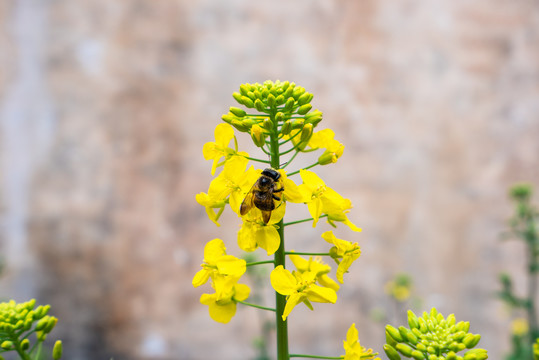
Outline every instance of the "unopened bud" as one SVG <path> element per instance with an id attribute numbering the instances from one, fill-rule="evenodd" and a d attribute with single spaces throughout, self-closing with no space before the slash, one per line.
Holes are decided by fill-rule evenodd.
<path id="1" fill-rule="evenodd" d="M 386 344 L 383 347 L 384 351 L 390 360 L 401 360 L 401 356 L 399 354 L 395 349 L 395 348 L 390 345 Z"/>
<path id="2" fill-rule="evenodd" d="M 260 112 L 264 112 L 265 110 L 264 104 L 263 103 L 260 99 L 256 99 L 254 102 L 254 105 L 256 109 Z"/>
<path id="3" fill-rule="evenodd" d="M 11 341 L 5 340 L 7 341 L 3 341 L 0 345 L 1 348 L 5 350 L 11 350 L 13 347 L 13 342 Z"/>
<path id="4" fill-rule="evenodd" d="M 59 340 L 57 340 L 54 345 L 52 353 L 53 359 L 54 360 L 59 360 L 62 356 L 63 351 L 62 342 Z"/>
<path id="5" fill-rule="evenodd" d="M 305 124 L 301 133 L 301 142 L 305 142 L 305 143 L 309 141 L 313 133 L 313 128 L 312 124 Z"/>
<path id="6" fill-rule="evenodd" d="M 250 130 L 250 126 L 247 126 L 244 121 L 241 121 L 234 119 L 230 124 L 239 131 L 242 132 L 247 132 Z"/>
<path id="7" fill-rule="evenodd" d="M 313 94 L 306 92 L 299 97 L 297 101 L 300 106 L 308 103 L 312 100 L 313 96 Z"/>
<path id="8" fill-rule="evenodd" d="M 253 108 L 254 107 L 254 103 L 253 100 L 248 97 L 244 96 L 241 97 L 242 102 L 245 106 L 249 108 Z"/>
<path id="9" fill-rule="evenodd" d="M 242 95 L 240 93 L 236 92 L 235 91 L 232 95 L 233 97 L 238 103 L 243 104 L 242 99 Z"/>
<path id="10" fill-rule="evenodd" d="M 413 349 L 411 347 L 406 344 L 402 343 L 398 343 L 395 347 L 401 354 L 407 357 L 410 357 L 412 353 Z"/>
<path id="11" fill-rule="evenodd" d="M 285 98 L 282 94 L 278 96 L 277 96 L 275 100 L 277 106 L 284 104 L 285 100 Z"/>
<path id="12" fill-rule="evenodd" d="M 229 111 L 236 116 L 242 118 L 240 117 L 244 117 L 246 114 L 246 112 L 242 109 L 235 107 L 230 107 Z"/>
<path id="13" fill-rule="evenodd" d="M 309 112 L 312 108 L 312 105 L 310 104 L 307 104 L 300 106 L 297 111 L 298 114 L 300 115 L 304 115 Z"/>
<path id="14" fill-rule="evenodd" d="M 295 88 L 295 84 L 293 83 L 292 82 L 288 88 L 287 86 L 287 88 L 283 94 L 282 95 L 287 99 L 294 95 L 293 94 Z"/>
<path id="15" fill-rule="evenodd" d="M 475 347 L 478 343 L 480 341 L 481 337 L 479 334 L 472 334 L 470 333 L 466 335 L 462 341 L 462 343 L 467 347 L 465 348 L 471 349 Z"/>
<path id="16" fill-rule="evenodd" d="M 276 100 L 274 95 L 273 94 L 269 94 L 267 98 L 267 103 L 270 108 L 274 108 L 276 103 Z"/>
<path id="17" fill-rule="evenodd" d="M 261 147 L 265 145 L 265 135 L 262 128 L 258 125 L 253 125 L 251 128 L 251 137 L 253 141 L 256 146 Z"/>
<path id="18" fill-rule="evenodd" d="M 247 84 L 244 84 L 240 85 L 240 91 L 241 95 L 246 96 L 248 96 L 248 94 L 250 91 L 250 86 Z"/>
<path id="19" fill-rule="evenodd" d="M 408 322 L 410 329 L 417 328 L 419 328 L 419 324 L 417 316 L 410 310 L 408 310 Z"/>
<path id="20" fill-rule="evenodd" d="M 284 114 L 281 112 L 277 112 L 275 116 L 275 120 L 278 122 L 280 122 L 284 121 Z"/>
<path id="21" fill-rule="evenodd" d="M 288 135 L 290 133 L 291 129 L 291 124 L 290 120 L 288 120 L 284 122 L 281 128 L 281 133 L 284 135 Z"/>
<path id="22" fill-rule="evenodd" d="M 305 93 L 305 88 L 301 87 L 296 87 L 293 92 L 293 96 L 296 100 L 297 99 L 304 93 Z"/>
<path id="23" fill-rule="evenodd" d="M 411 355 L 414 359 L 419 360 L 424 360 L 425 358 L 424 354 L 420 351 L 417 350 L 413 350 L 411 353 Z"/>
<path id="24" fill-rule="evenodd" d="M 386 329 L 386 334 L 388 334 L 397 342 L 402 342 L 403 340 L 403 339 L 400 333 L 397 329 L 390 325 L 386 325 L 385 331 Z"/>
<path id="25" fill-rule="evenodd" d="M 29 349 L 30 345 L 30 343 L 29 339 L 25 339 L 21 341 L 20 346 L 23 349 L 21 350 L 25 350 Z"/>
<path id="26" fill-rule="evenodd" d="M 263 122 L 263 128 L 269 131 L 272 131 L 274 126 L 272 121 L 268 118 L 265 118 Z"/>
<path id="27" fill-rule="evenodd" d="M 286 99 L 286 103 L 283 109 L 284 112 L 290 112 L 292 110 L 295 103 L 295 99 L 293 97 L 289 97 L 287 101 Z"/>

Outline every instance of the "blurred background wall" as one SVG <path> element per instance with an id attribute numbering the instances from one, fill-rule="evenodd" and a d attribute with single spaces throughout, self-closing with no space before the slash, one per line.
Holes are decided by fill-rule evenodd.
<path id="1" fill-rule="evenodd" d="M 313 105 L 325 113 L 320 128 L 331 127 L 347 149 L 337 164 L 316 170 L 327 184 L 355 203 L 349 218 L 365 230 L 357 235 L 340 226 L 337 236 L 359 242 L 364 254 L 352 267 L 339 294 L 339 306 L 317 305 L 314 313 L 298 307 L 290 318 L 291 351 L 334 355 L 343 354 L 342 341 L 351 322 L 356 322 L 363 345 L 382 351 L 385 321 L 403 322 L 404 311 L 395 313 L 383 287 L 398 272 L 412 275 L 420 312 L 436 305 L 442 313 L 472 322 L 471 332 L 483 334 L 481 344 L 498 360 L 509 347 L 510 317 L 496 297 L 498 272 L 506 270 L 517 276 L 517 288 L 524 288 L 522 248 L 517 243 L 499 241 L 512 210 L 506 189 L 517 181 L 539 184 L 539 4 L 533 0 L 338 1 L 326 0 L 275 1 L 1 0 L 0 7 L 1 256 L 6 266 L 0 277 L 0 297 L 22 301 L 31 297 L 52 305 L 52 314 L 60 318 L 54 337 L 63 339 L 67 359 L 254 359 L 256 352 L 253 343 L 265 318 L 252 309 L 241 308 L 229 325 L 214 323 L 198 300 L 204 289 L 192 289 L 191 280 L 202 260 L 204 243 L 218 236 L 224 239 L 231 254 L 241 255 L 236 243 L 237 217 L 225 214 L 220 229 L 214 226 L 193 197 L 209 186 L 211 163 L 202 159 L 202 144 L 213 140 L 213 129 L 234 102 L 231 96 L 241 83 L 280 79 L 293 81 L 315 94 Z M 330 227 L 321 223 L 317 229 L 300 225 L 293 236 L 294 248 L 326 249 L 319 235 Z M 247 147 L 250 139 L 240 134 L 240 147 Z M 377 321 L 372 313 L 385 314 L 386 320 Z"/>

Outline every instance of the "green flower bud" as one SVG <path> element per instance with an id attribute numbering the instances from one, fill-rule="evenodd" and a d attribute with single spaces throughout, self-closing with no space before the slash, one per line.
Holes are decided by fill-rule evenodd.
<path id="1" fill-rule="evenodd" d="M 419 343 L 416 345 L 416 349 L 422 351 L 422 352 L 426 352 L 427 351 L 427 347 L 423 343 Z"/>
<path id="2" fill-rule="evenodd" d="M 234 115 L 241 118 L 242 116 L 243 118 L 246 114 L 246 112 L 242 109 L 235 107 L 230 107 L 229 111 Z"/>
<path id="3" fill-rule="evenodd" d="M 284 135 L 288 135 L 290 132 L 292 128 L 291 129 L 291 124 L 290 120 L 286 120 L 288 121 L 285 121 L 281 128 L 281 133 Z"/>
<path id="4" fill-rule="evenodd" d="M 57 340 L 54 345 L 52 353 L 53 359 L 54 360 L 59 360 L 62 356 L 63 350 L 62 346 L 62 342 L 59 340 Z"/>
<path id="5" fill-rule="evenodd" d="M 398 351 L 403 355 L 407 357 L 410 357 L 413 351 L 413 349 L 409 346 L 406 344 L 402 343 L 398 343 L 395 347 L 397 351 Z"/>
<path id="6" fill-rule="evenodd" d="M 231 113 L 227 113 L 229 114 L 222 115 L 221 118 L 223 121 L 229 124 L 232 124 L 233 121 L 238 121 L 238 118 L 234 115 Z"/>
<path id="7" fill-rule="evenodd" d="M 37 331 L 41 331 L 42 330 L 47 326 L 48 322 L 48 317 L 44 317 L 37 322 L 35 330 Z"/>
<path id="8" fill-rule="evenodd" d="M 280 122 L 284 121 L 284 114 L 281 112 L 277 112 L 275 116 L 275 120 L 278 122 Z"/>
<path id="9" fill-rule="evenodd" d="M 285 98 L 282 94 L 278 96 L 277 96 L 275 100 L 277 106 L 281 105 L 285 103 Z"/>
<path id="10" fill-rule="evenodd" d="M 409 309 L 407 314 L 408 316 L 408 322 L 410 329 L 417 328 L 419 328 L 419 322 L 417 316 L 410 310 Z"/>
<path id="11" fill-rule="evenodd" d="M 272 131 L 274 126 L 272 121 L 268 118 L 265 118 L 263 122 L 263 128 L 269 131 Z"/>
<path id="12" fill-rule="evenodd" d="M 269 94 L 267 98 L 267 103 L 270 108 L 274 108 L 276 104 L 276 100 L 274 95 L 273 94 Z"/>
<path id="13" fill-rule="evenodd" d="M 260 112 L 264 112 L 265 110 L 264 104 L 263 103 L 260 99 L 256 99 L 254 102 L 254 105 L 257 111 L 258 110 Z"/>
<path id="14" fill-rule="evenodd" d="M 471 349 L 475 347 L 478 343 L 480 341 L 481 337 L 479 334 L 473 335 L 475 334 L 468 333 L 464 338 L 462 341 L 462 343 L 467 347 L 465 348 Z"/>
<path id="15" fill-rule="evenodd" d="M 454 351 L 450 351 L 450 353 L 449 351 L 446 357 L 447 360 L 456 360 L 457 358 L 457 356 Z"/>
<path id="16" fill-rule="evenodd" d="M 313 96 L 313 94 L 306 92 L 299 97 L 297 101 L 300 106 L 308 103 L 312 100 Z"/>
<path id="17" fill-rule="evenodd" d="M 312 124 L 305 124 L 302 130 L 301 135 L 301 141 L 299 142 L 303 142 L 307 143 L 310 139 L 313 133 L 313 128 Z"/>
<path id="18" fill-rule="evenodd" d="M 239 131 L 242 132 L 247 132 L 250 130 L 250 126 L 247 125 L 243 122 L 245 121 L 240 121 L 235 119 L 229 124 L 231 125 Z"/>
<path id="19" fill-rule="evenodd" d="M 424 360 L 425 358 L 424 354 L 420 351 L 416 350 L 413 350 L 411 354 L 412 357 L 417 360 Z"/>
<path id="20" fill-rule="evenodd" d="M 326 165 L 330 164 L 335 163 L 337 162 L 337 158 L 334 153 L 324 152 L 318 159 L 318 163 L 321 165 Z"/>
<path id="21" fill-rule="evenodd" d="M 22 350 L 26 350 L 29 349 L 30 345 L 30 343 L 29 339 L 25 339 L 21 341 L 20 345 L 22 349 Z"/>
<path id="22" fill-rule="evenodd" d="M 242 95 L 239 93 L 238 92 L 234 92 L 232 95 L 233 97 L 238 103 L 243 105 L 242 99 Z"/>
<path id="23" fill-rule="evenodd" d="M 310 104 L 307 104 L 300 106 L 297 111 L 298 114 L 300 115 L 304 115 L 309 112 L 312 108 L 312 105 Z"/>
<path id="24" fill-rule="evenodd" d="M 49 317 L 49 318 L 48 322 L 46 326 L 43 330 L 46 333 L 50 333 L 56 324 L 58 320 L 56 317 Z"/>
<path id="25" fill-rule="evenodd" d="M 243 84 L 241 85 L 240 86 L 240 91 L 241 95 L 246 96 L 248 96 L 248 94 L 250 91 L 251 90 L 249 85 L 247 84 Z"/>
<path id="26" fill-rule="evenodd" d="M 244 96 L 242 96 L 241 100 L 244 105 L 249 108 L 253 108 L 254 107 L 254 103 L 253 100 L 248 97 Z"/>
<path id="27" fill-rule="evenodd" d="M 383 347 L 384 351 L 389 359 L 392 360 L 401 360 L 401 356 L 399 354 L 395 349 L 395 348 L 390 345 L 386 344 Z"/>
<path id="28" fill-rule="evenodd" d="M 295 88 L 295 84 L 293 83 L 292 82 L 288 88 L 287 86 L 287 88 L 282 95 L 287 99 L 293 96 L 293 95 Z"/>
<path id="29" fill-rule="evenodd" d="M 293 108 L 295 103 L 295 99 L 293 97 L 289 97 L 285 104 L 284 108 L 283 109 L 284 112 L 290 112 Z"/>
<path id="30" fill-rule="evenodd" d="M 296 87 L 293 92 L 293 97 L 297 100 L 304 92 L 305 94 L 305 89 L 302 87 Z"/>
<path id="31" fill-rule="evenodd" d="M 265 145 L 265 135 L 263 129 L 258 125 L 253 125 L 251 128 L 251 137 L 253 141 L 256 146 L 261 147 Z"/>
<path id="32" fill-rule="evenodd" d="M 387 334 L 393 338 L 396 342 L 403 342 L 403 339 L 400 333 L 397 329 L 390 325 L 386 325 L 386 327 L 385 329 Z"/>
<path id="33" fill-rule="evenodd" d="M 13 343 L 12 341 L 4 340 L 0 345 L 1 348 L 5 350 L 9 350 L 13 349 Z"/>
<path id="34" fill-rule="evenodd" d="M 259 92 L 261 91 L 255 90 L 253 93 L 256 99 L 260 99 L 262 98 L 262 94 Z"/>
<path id="35" fill-rule="evenodd" d="M 293 130 L 303 128 L 305 123 L 303 119 L 293 119 L 291 123 L 291 127 Z"/>

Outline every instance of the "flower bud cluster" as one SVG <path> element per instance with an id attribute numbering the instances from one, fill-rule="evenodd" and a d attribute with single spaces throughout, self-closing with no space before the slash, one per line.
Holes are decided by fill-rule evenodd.
<path id="1" fill-rule="evenodd" d="M 315 127 L 322 119 L 322 113 L 318 110 L 311 111 L 313 106 L 309 103 L 313 100 L 313 94 L 308 92 L 302 87 L 288 81 L 282 82 L 278 80 L 274 82 L 269 80 L 261 84 L 242 84 L 238 92 L 234 92 L 233 96 L 236 101 L 247 108 L 257 110 L 260 114 L 249 114 L 243 109 L 236 107 L 230 107 L 229 112 L 222 116 L 222 120 L 236 128 L 238 131 L 250 133 L 255 144 L 260 147 L 264 144 L 265 137 L 271 132 L 276 131 L 283 135 L 289 135 L 292 131 L 300 132 L 299 139 L 306 145 L 311 136 Z"/>
<path id="2" fill-rule="evenodd" d="M 42 342 L 53 329 L 56 324 L 58 319 L 55 317 L 47 315 L 50 309 L 50 305 L 40 306 L 34 308 L 37 300 L 33 299 L 23 303 L 17 303 L 13 300 L 6 302 L 0 303 L 0 346 L 3 351 L 8 351 L 12 350 L 25 351 L 30 348 L 30 341 L 25 333 L 36 332 L 37 342 Z M 59 357 L 54 357 L 54 359 L 59 359 Z M 61 347 L 61 344 L 55 347 Z"/>
<path id="3" fill-rule="evenodd" d="M 457 323 L 454 314 L 450 315 L 446 318 L 434 308 L 429 313 L 424 312 L 422 317 L 417 317 L 412 311 L 408 311 L 408 320 L 409 328 L 402 326 L 396 328 L 390 325 L 386 325 L 386 338 L 387 344 L 384 345 L 384 351 L 390 360 L 399 360 L 403 357 L 419 360 L 439 360 L 443 359 L 452 360 L 483 360 L 488 358 L 487 350 L 481 349 L 473 349 L 482 337 L 478 334 L 469 333 L 470 323 L 461 321 Z M 469 349 L 462 356 L 456 353 Z"/>

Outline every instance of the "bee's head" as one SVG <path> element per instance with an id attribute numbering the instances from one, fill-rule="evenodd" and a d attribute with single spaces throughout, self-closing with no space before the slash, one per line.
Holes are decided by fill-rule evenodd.
<path id="1" fill-rule="evenodd" d="M 262 175 L 268 176 L 269 177 L 276 181 L 280 178 L 281 174 L 277 171 L 271 168 L 266 168 L 266 169 L 262 171 Z"/>

